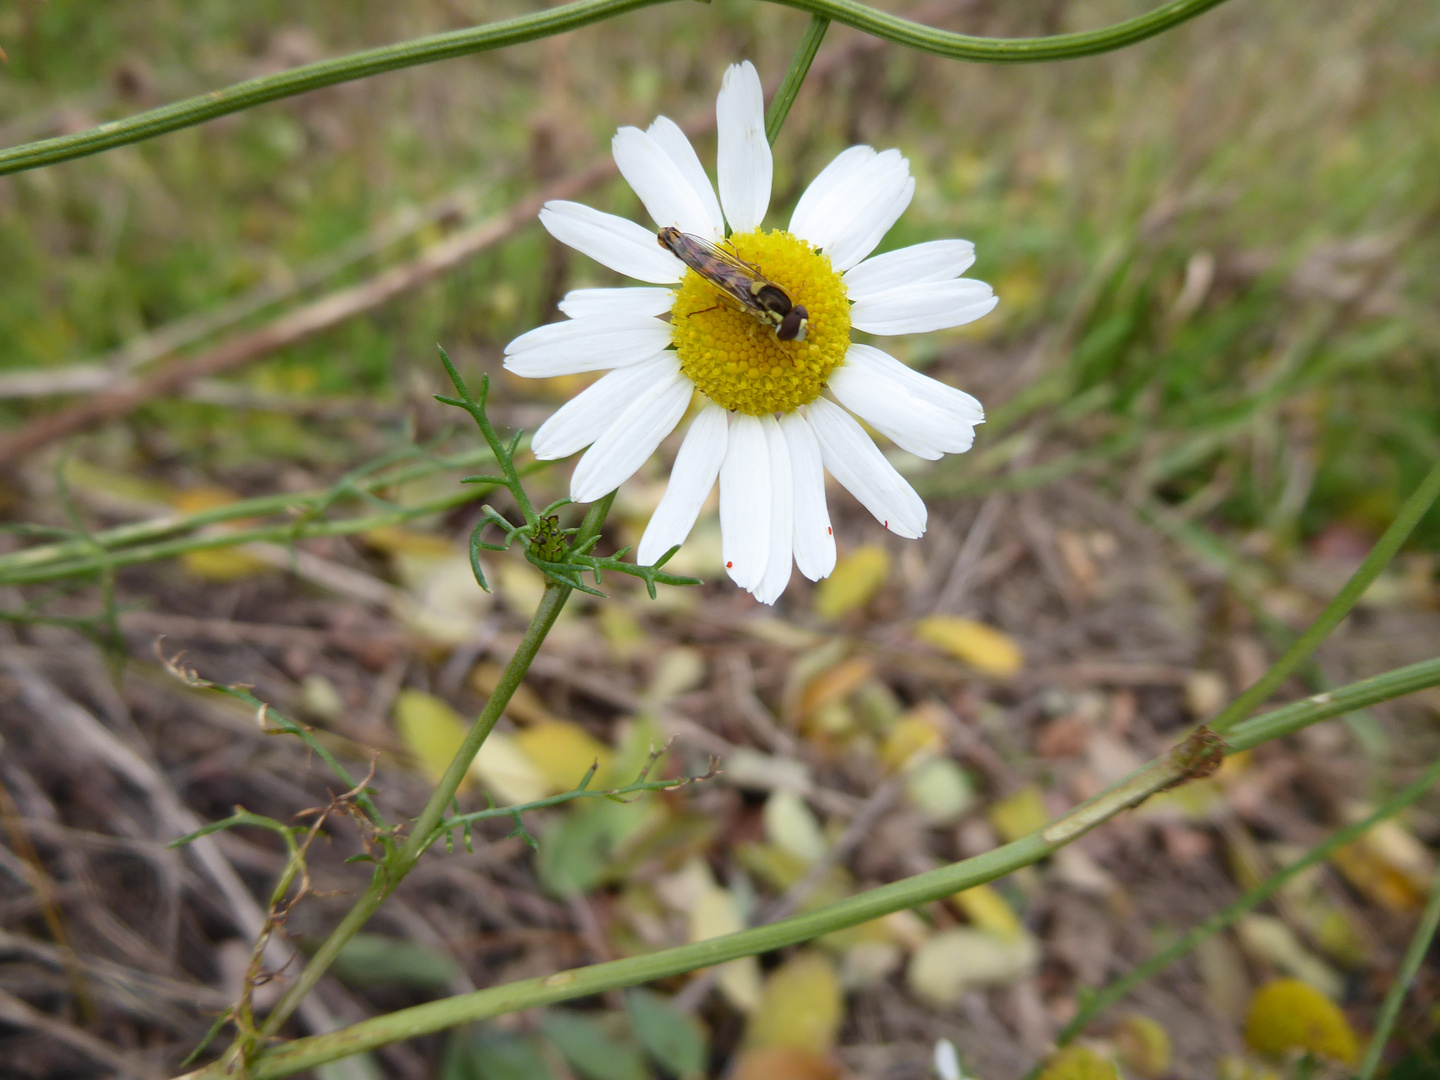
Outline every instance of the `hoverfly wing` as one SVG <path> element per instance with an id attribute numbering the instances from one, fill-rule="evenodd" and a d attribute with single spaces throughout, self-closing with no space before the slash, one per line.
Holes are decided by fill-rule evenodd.
<path id="1" fill-rule="evenodd" d="M 732 252 L 701 237 L 682 232 L 675 227 L 664 227 L 657 234 L 658 242 L 718 290 L 727 301 L 779 329 L 784 323 L 789 333 L 781 335 L 782 340 L 804 340 L 804 315 L 799 319 L 790 318 L 795 307 L 789 295 L 784 289 L 765 278 L 755 266 L 742 260 Z"/>

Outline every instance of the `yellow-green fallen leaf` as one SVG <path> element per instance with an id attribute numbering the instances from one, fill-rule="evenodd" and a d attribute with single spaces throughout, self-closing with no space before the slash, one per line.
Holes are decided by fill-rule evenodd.
<path id="1" fill-rule="evenodd" d="M 552 793 L 553 789 L 549 782 L 509 734 L 492 731 L 481 748 L 470 768 L 470 775 L 479 780 L 487 790 L 491 792 L 502 806 L 534 801 Z"/>
<path id="2" fill-rule="evenodd" d="M 597 778 L 606 776 L 613 754 L 610 749 L 577 724 L 559 720 L 544 720 L 515 733 L 514 741 L 539 773 L 543 776 L 554 794 L 574 789 L 592 766 L 598 763 Z"/>
<path id="3" fill-rule="evenodd" d="M 815 611 L 822 619 L 834 620 L 864 607 L 884 583 L 890 572 L 890 557 L 886 549 L 878 545 L 865 545 L 839 559 L 831 575 L 820 582 L 815 594 Z"/>
<path id="4" fill-rule="evenodd" d="M 913 629 L 915 637 L 919 640 L 937 647 L 983 673 L 1002 677 L 1016 674 L 1023 665 L 1023 653 L 1015 641 L 1003 632 L 976 621 L 960 617 L 936 615 L 917 620 Z"/>
<path id="5" fill-rule="evenodd" d="M 1028 932 L 1014 938 L 1005 938 L 983 929 L 963 927 L 932 935 L 915 951 L 907 971 L 907 984 L 915 995 L 935 1005 L 951 1005 L 970 989 L 1012 983 L 1030 973 L 1039 959 L 1039 946 Z"/>
<path id="6" fill-rule="evenodd" d="M 767 838 L 775 846 L 808 863 L 820 858 L 826 852 L 827 846 L 819 823 L 801 796 L 792 790 L 784 789 L 773 792 L 767 800 L 763 812 L 763 819 Z"/>
<path id="7" fill-rule="evenodd" d="M 1358 1040 L 1342 1011 L 1330 1000 L 1313 987 L 1297 979 L 1277 979 L 1268 983 L 1257 992 L 1251 1002 L 1245 1026 L 1245 1040 L 1255 1050 L 1278 1057 L 1297 1051 L 1304 1051 L 1352 1066 L 1358 1057 Z"/>
<path id="8" fill-rule="evenodd" d="M 1170 1071 L 1173 1056 L 1171 1041 L 1165 1028 L 1155 1020 L 1142 1014 L 1132 1013 L 1122 1019 L 1115 1037 L 1116 1052 L 1129 1072 L 1145 1080 L 1158 1080 Z"/>
<path id="9" fill-rule="evenodd" d="M 995 803 L 990 807 L 989 816 L 991 822 L 1006 842 L 1011 842 L 1045 827 L 1049 820 L 1042 793 L 1037 785 L 1028 785 L 1012 795 Z"/>
<path id="10" fill-rule="evenodd" d="M 1343 978 L 1334 968 L 1307 949 L 1282 918 L 1253 913 L 1243 917 L 1236 926 L 1237 935 L 1245 948 L 1268 963 L 1272 969 L 1277 969 L 1306 982 L 1331 998 L 1338 997 L 1343 989 Z"/>
<path id="11" fill-rule="evenodd" d="M 853 657 L 841 661 L 817 673 L 805 686 L 800 698 L 800 716 L 803 721 L 829 705 L 841 701 L 853 693 L 871 677 L 874 671 L 873 661 L 863 657 Z"/>
<path id="12" fill-rule="evenodd" d="M 236 581 L 265 571 L 270 568 L 264 561 L 236 546 L 208 548 L 185 552 L 181 557 L 181 564 L 188 573 L 205 580 L 221 582 Z M 194 514 L 228 505 L 237 501 L 237 496 L 222 487 L 202 486 L 177 493 L 171 500 L 172 506 L 182 514 Z M 216 531 L 228 531 L 254 522 L 240 520 L 210 527 Z"/>
<path id="13" fill-rule="evenodd" d="M 969 777 L 960 766 L 948 757 L 932 757 L 917 763 L 906 779 L 906 794 L 926 824 L 934 826 L 950 825 L 959 820 L 975 801 L 975 792 Z"/>
<path id="14" fill-rule="evenodd" d="M 797 954 L 771 973 L 765 982 L 759 1007 L 751 1017 L 746 1034 L 746 1044 L 756 1047 L 781 1046 L 821 1054 L 832 1049 L 845 1011 L 838 977 L 830 959 L 818 951 L 808 950 Z"/>
<path id="15" fill-rule="evenodd" d="M 1039 1080 L 1120 1080 L 1116 1066 L 1094 1050 L 1084 1046 L 1072 1046 L 1059 1051 L 1048 1060 L 1039 1076 Z"/>
<path id="16" fill-rule="evenodd" d="M 395 723 L 403 744 L 427 777 L 436 783 L 442 777 L 464 739 L 468 726 L 452 706 L 438 697 L 415 689 L 405 689 L 397 697 L 394 708 Z"/>
<path id="17" fill-rule="evenodd" d="M 897 721 L 886 736 L 880 748 L 880 759 L 892 771 L 900 770 L 924 756 L 938 754 L 944 748 L 944 737 L 936 716 L 933 711 L 923 704 L 909 711 Z"/>
<path id="18" fill-rule="evenodd" d="M 1001 894 L 989 884 L 980 884 L 955 894 L 950 898 L 953 905 L 958 909 L 977 927 L 988 930 L 1003 938 L 1014 939 L 1026 933 L 1018 916 Z"/>

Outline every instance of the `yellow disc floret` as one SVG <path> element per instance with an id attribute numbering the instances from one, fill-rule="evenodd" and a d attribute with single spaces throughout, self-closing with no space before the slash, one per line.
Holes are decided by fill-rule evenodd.
<path id="1" fill-rule="evenodd" d="M 709 398 L 727 409 L 753 415 L 789 412 L 818 398 L 829 375 L 842 363 L 849 343 L 850 307 L 842 280 L 826 255 L 786 231 L 756 231 L 730 236 L 726 242 L 734 254 L 788 293 L 793 303 L 808 310 L 808 327 L 804 341 L 781 341 L 773 324 L 729 301 L 708 281 L 692 269 L 685 273 L 672 309 L 672 337 L 684 374 Z"/>

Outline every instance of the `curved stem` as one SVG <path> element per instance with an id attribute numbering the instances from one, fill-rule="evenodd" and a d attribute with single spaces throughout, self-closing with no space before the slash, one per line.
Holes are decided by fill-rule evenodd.
<path id="1" fill-rule="evenodd" d="M 380 73 L 505 47 L 557 34 L 671 0 L 578 0 L 561 6 L 512 19 L 372 49 L 249 80 L 79 132 L 0 150 L 0 175 L 51 165 L 140 141 L 272 101 Z M 767 0 L 850 26 L 893 43 L 949 58 L 985 62 L 1027 62 L 1075 58 L 1124 47 L 1169 29 L 1218 5 L 1224 0 L 1173 0 L 1146 14 L 1098 30 L 1033 38 L 991 39 L 933 29 L 850 0 Z"/>
<path id="2" fill-rule="evenodd" d="M 364 926 L 375 910 L 413 868 L 425 850 L 479 750 L 516 691 L 573 590 L 549 580 L 523 640 L 506 667 L 496 687 L 414 824 L 402 848 L 374 873 L 369 887 L 319 948 L 269 1016 L 260 1031 L 262 1038 L 274 1035 L 327 970 L 343 946 Z M 613 500 L 613 493 L 591 505 L 576 537 L 577 546 L 597 537 Z"/>
<path id="3" fill-rule="evenodd" d="M 830 19 L 815 13 L 793 56 L 788 70 L 772 101 L 766 117 L 766 140 L 773 145 L 798 93 L 830 24 Z"/>
<path id="4" fill-rule="evenodd" d="M 395 1041 L 511 1012 L 673 976 L 744 956 L 760 954 L 937 899 L 1005 875 L 1044 858 L 1093 827 L 1186 778 L 1185 756 L 1172 751 L 1039 831 L 970 859 L 873 889 L 821 909 L 762 926 L 692 944 L 480 990 L 365 1020 L 339 1031 L 298 1040 L 257 1053 L 250 1063 L 251 1080 L 271 1080 Z M 1440 658 L 1356 683 L 1242 723 L 1231 732 L 1230 748 L 1239 749 L 1347 711 L 1440 683 Z M 213 1066 L 190 1075 L 196 1078 L 224 1075 Z"/>

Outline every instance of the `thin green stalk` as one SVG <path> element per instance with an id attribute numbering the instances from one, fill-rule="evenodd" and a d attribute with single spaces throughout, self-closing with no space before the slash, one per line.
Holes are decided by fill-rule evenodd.
<path id="1" fill-rule="evenodd" d="M 1331 602 L 1271 668 L 1253 685 L 1236 698 L 1209 723 L 1210 729 L 1222 733 L 1232 728 L 1262 703 L 1294 673 L 1347 615 L 1369 586 L 1389 563 L 1440 494 L 1440 463 L 1437 463 L 1402 507 L 1394 521 L 1374 546 L 1361 565 Z"/>
<path id="2" fill-rule="evenodd" d="M 578 0 L 569 4 L 507 20 L 367 50 L 249 80 L 76 133 L 28 143 L 0 151 L 0 175 L 42 167 L 130 144 L 272 101 L 380 73 L 510 46 L 560 33 L 670 0 Z M 1124 47 L 1174 27 L 1218 5 L 1224 0 L 1172 0 L 1151 12 L 1098 30 L 1033 38 L 989 39 L 933 29 L 850 0 L 769 0 L 845 24 L 882 39 L 952 59 L 986 62 L 1025 62 L 1077 58 Z"/>
<path id="3" fill-rule="evenodd" d="M 1440 925 L 1440 872 L 1432 881 L 1426 908 L 1382 1004 L 1374 1032 L 1359 1070 L 1357 1080 L 1372 1080 L 1397 1019 L 1406 994 L 1413 983 Z"/>
<path id="4" fill-rule="evenodd" d="M 367 516 L 306 523 L 284 523 L 199 536 L 181 537 L 66 561 L 13 569 L 0 565 L 0 585 L 32 584 L 88 575 L 109 567 L 119 568 L 181 555 L 194 551 L 228 547 L 263 541 L 283 543 L 314 537 L 348 535 L 397 524 L 479 500 L 495 490 L 493 486 L 472 486 L 412 507 Z"/>
<path id="5" fill-rule="evenodd" d="M 528 629 L 485 706 L 468 732 L 420 815 L 415 820 L 402 848 L 376 870 L 369 887 L 316 952 L 261 1027 L 260 1037 L 273 1037 L 332 963 L 343 946 L 364 926 L 375 910 L 413 868 L 433 840 L 435 832 L 479 750 L 519 686 L 573 589 L 549 580 Z M 577 546 L 598 536 L 613 499 L 613 493 L 590 505 L 576 538 Z"/>
<path id="6" fill-rule="evenodd" d="M 830 24 L 830 20 L 823 15 L 814 14 L 793 56 L 789 67 L 778 90 L 772 100 L 766 118 L 766 140 L 773 145 L 798 93 Z"/>
<path id="7" fill-rule="evenodd" d="M 1133 775 L 1036 832 L 976 857 L 867 891 L 821 909 L 762 926 L 692 944 L 503 985 L 418 1006 L 363 1021 L 342 1030 L 260 1050 L 250 1062 L 252 1080 L 271 1080 L 389 1043 L 520 1010 L 674 976 L 736 958 L 768 952 L 925 903 L 998 878 L 1041 859 L 1152 794 L 1185 780 L 1192 757 L 1183 747 L 1159 757 Z M 1440 683 L 1440 658 L 1341 688 L 1323 700 L 1311 699 L 1236 725 L 1229 738 L 1229 750 L 1237 750 L 1355 708 Z M 217 1078 L 223 1074 L 212 1066 L 191 1076 Z"/>
<path id="8" fill-rule="evenodd" d="M 1087 996 L 1078 1012 L 1059 1034 L 1057 1041 L 1062 1047 L 1072 1041 L 1098 1016 L 1169 965 L 1193 951 L 1201 942 L 1229 927 L 1242 916 L 1268 899 L 1297 875 L 1329 858 L 1335 851 L 1356 839 L 1378 823 L 1393 816 L 1431 790 L 1440 779 L 1440 760 L 1437 760 L 1415 781 L 1398 792 L 1368 816 L 1338 831 L 1305 854 L 1188 932 L 1164 950 L 1097 992 Z M 1433 888 L 1430 907 L 1440 911 L 1440 888 Z M 1428 932 L 1434 934 L 1433 921 Z M 1369 1075 L 1362 1072 L 1362 1080 Z"/>
<path id="9" fill-rule="evenodd" d="M 119 526 L 96 533 L 85 539 L 67 539 L 0 556 L 0 581 L 4 581 L 6 572 L 17 568 L 57 562 L 81 555 L 95 545 L 109 550 L 233 520 L 268 516 L 280 513 L 317 512 L 347 496 L 361 498 L 372 495 L 376 489 L 401 485 L 443 470 L 467 468 L 494 459 L 488 449 L 476 449 L 442 458 L 429 458 L 415 465 L 378 476 L 352 479 L 348 485 L 314 492 L 277 494 L 242 500 L 188 514 L 175 514 Z"/>

